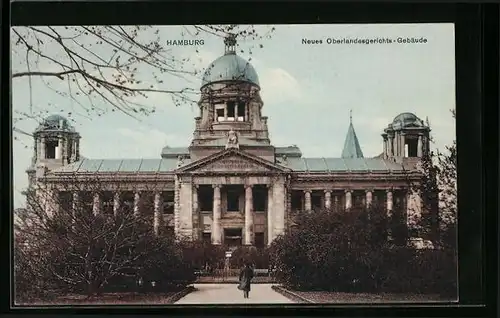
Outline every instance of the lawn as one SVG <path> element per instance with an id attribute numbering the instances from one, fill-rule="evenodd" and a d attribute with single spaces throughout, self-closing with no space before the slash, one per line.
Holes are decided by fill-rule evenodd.
<path id="1" fill-rule="evenodd" d="M 89 298 L 85 295 L 71 295 L 61 296 L 51 300 L 41 300 L 30 302 L 21 302 L 15 304 L 18 306 L 50 306 L 73 305 L 118 305 L 149 304 L 171 304 L 177 301 L 177 300 L 193 290 L 192 287 L 187 290 L 173 292 L 151 293 L 107 293 Z"/>
<path id="2" fill-rule="evenodd" d="M 395 303 L 400 302 L 409 303 L 444 302 L 457 301 L 450 299 L 445 299 L 439 295 L 431 294 L 415 294 L 403 293 L 399 294 L 395 293 L 350 293 L 334 292 L 312 291 L 297 291 L 289 290 L 279 287 L 277 291 L 281 293 L 285 296 L 291 298 L 295 295 L 305 300 L 309 303 L 351 304 L 376 303 Z"/>

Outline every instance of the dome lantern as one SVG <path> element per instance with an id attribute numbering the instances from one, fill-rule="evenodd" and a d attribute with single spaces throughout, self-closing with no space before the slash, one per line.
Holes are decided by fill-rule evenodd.
<path id="1" fill-rule="evenodd" d="M 232 34 L 227 35 L 224 40 L 225 48 L 225 54 L 236 54 L 236 43 L 237 43 L 236 39 L 236 35 Z"/>

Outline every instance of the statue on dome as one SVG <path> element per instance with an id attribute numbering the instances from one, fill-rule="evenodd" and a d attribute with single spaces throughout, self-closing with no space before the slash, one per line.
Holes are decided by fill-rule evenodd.
<path id="1" fill-rule="evenodd" d="M 228 137 L 226 147 L 226 149 L 233 148 L 239 149 L 238 137 L 236 132 L 232 129 L 228 132 Z"/>

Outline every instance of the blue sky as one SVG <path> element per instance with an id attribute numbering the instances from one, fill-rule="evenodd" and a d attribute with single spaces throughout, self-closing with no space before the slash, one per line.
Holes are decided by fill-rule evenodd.
<path id="1" fill-rule="evenodd" d="M 277 146 L 299 145 L 305 157 L 340 157 L 349 122 L 349 109 L 353 111 L 353 123 L 365 157 L 377 156 L 382 150 L 381 132 L 401 112 L 412 112 L 424 120 L 428 116 L 435 142 L 434 148 L 442 149 L 455 139 L 455 122 L 449 110 L 455 107 L 455 64 L 453 24 L 422 24 L 376 25 L 299 25 L 277 26 L 270 39 L 238 42 L 244 52 L 241 56 L 251 61 L 259 76 L 264 104 L 263 115 L 267 116 L 272 143 Z M 81 154 L 88 158 L 159 158 L 162 146 L 189 146 L 194 128 L 194 118 L 199 114 L 196 106 L 188 104 L 175 106 L 168 95 L 151 93 L 145 101 L 157 111 L 152 115 L 142 117 L 138 120 L 117 112 L 108 112 L 102 116 L 88 115 L 74 102 L 57 94 L 36 77 L 31 80 L 33 105 L 30 109 L 29 82 L 25 77 L 13 79 L 13 111 L 35 115 L 46 112 L 65 115 L 71 111 L 71 119 L 81 135 Z M 207 34 L 192 36 L 186 33 L 184 27 L 159 27 L 161 42 L 178 39 L 204 39 L 204 46 L 171 47 L 171 54 L 188 58 L 193 69 L 202 70 L 225 51 L 220 37 Z M 33 143 L 31 137 L 16 133 L 13 150 L 14 168 L 14 207 L 22 206 L 24 198 L 19 194 L 27 185 L 26 168 L 30 165 Z M 427 38 L 427 43 L 413 44 L 326 44 L 326 38 L 390 38 L 395 40 L 399 37 Z M 201 82 L 201 73 L 182 79 L 165 74 L 161 88 L 189 87 L 198 90 Z M 13 72 L 26 70 L 25 58 L 13 48 Z M 14 125 L 20 130 L 32 132 L 38 124 L 37 119 L 24 119 Z M 64 91 L 68 88 L 58 79 L 46 79 L 55 90 Z M 302 39 L 323 39 L 323 44 L 302 44 Z M 97 48 L 102 56 L 112 55 L 101 48 Z M 148 71 L 138 70 L 146 82 Z M 259 30 L 268 30 L 270 26 L 261 26 Z M 247 54 L 250 47 L 254 49 L 252 55 Z M 52 50 L 47 44 L 45 50 Z M 55 67 L 48 64 L 45 68 Z"/>

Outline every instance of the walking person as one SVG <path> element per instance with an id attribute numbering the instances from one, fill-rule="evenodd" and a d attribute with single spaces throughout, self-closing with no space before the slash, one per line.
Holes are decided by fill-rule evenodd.
<path id="1" fill-rule="evenodd" d="M 238 289 L 242 290 L 244 295 L 244 298 L 249 298 L 249 294 L 251 287 L 251 281 L 254 275 L 254 272 L 249 263 L 246 263 L 242 270 L 240 272 Z"/>

